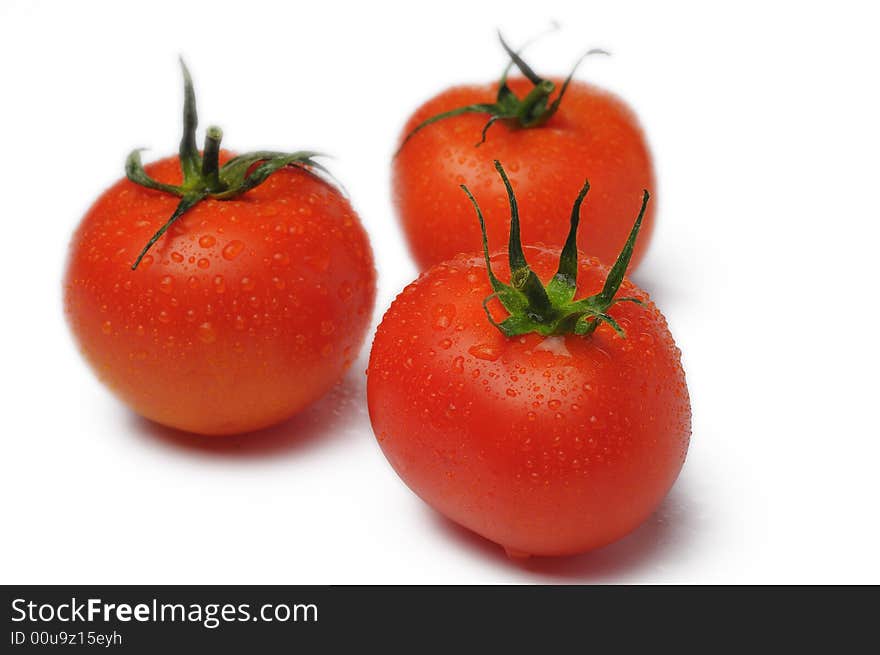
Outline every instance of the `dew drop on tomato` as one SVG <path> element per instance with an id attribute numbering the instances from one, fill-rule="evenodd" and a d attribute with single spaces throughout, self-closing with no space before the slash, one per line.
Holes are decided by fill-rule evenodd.
<path id="1" fill-rule="evenodd" d="M 210 322 L 205 322 L 197 327 L 197 337 L 204 343 L 213 343 L 216 339 L 216 333 L 213 326 Z"/>
<path id="2" fill-rule="evenodd" d="M 495 346 L 491 344 L 477 344 L 470 347 L 468 351 L 472 356 L 482 360 L 493 361 L 497 360 L 500 355 L 500 350 Z"/>
<path id="3" fill-rule="evenodd" d="M 436 306 L 433 311 L 434 315 L 433 327 L 438 330 L 443 330 L 449 327 L 456 313 L 455 306 L 451 304 L 442 304 Z"/>
<path id="4" fill-rule="evenodd" d="M 223 258 L 230 261 L 234 260 L 242 251 L 244 247 L 244 243 L 239 240 L 233 240 L 224 246 L 221 252 Z"/>
<path id="5" fill-rule="evenodd" d="M 161 278 L 158 285 L 159 291 L 166 294 L 169 294 L 173 291 L 174 281 L 172 277 L 166 275 Z"/>

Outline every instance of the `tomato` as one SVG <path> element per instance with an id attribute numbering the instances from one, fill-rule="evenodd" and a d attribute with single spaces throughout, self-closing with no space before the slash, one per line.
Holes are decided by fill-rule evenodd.
<path id="1" fill-rule="evenodd" d="M 563 555 L 584 552 L 623 537 L 649 516 L 667 493 L 683 465 L 690 437 L 690 403 L 679 352 L 662 315 L 644 291 L 622 277 L 633 235 L 612 270 L 593 257 L 578 256 L 573 246 L 577 210 L 560 272 L 577 280 L 578 292 L 593 300 L 610 291 L 613 301 L 573 301 L 554 275 L 561 251 L 543 246 L 527 246 L 521 252 L 531 269 L 518 265 L 512 277 L 505 252 L 487 256 L 499 284 L 491 283 L 486 259 L 477 253 L 463 254 L 429 269 L 399 295 L 378 326 L 368 369 L 368 405 L 375 436 L 393 468 L 418 496 L 450 519 L 505 547 L 511 555 Z M 544 295 L 529 287 L 524 271 L 532 271 L 557 308 L 594 307 L 584 315 L 546 312 L 537 323 L 531 315 Z M 508 295 L 512 287 L 523 291 L 530 305 L 519 312 Z M 499 295 L 515 310 L 506 319 Z M 499 281 L 511 277 L 510 287 Z"/>
<path id="2" fill-rule="evenodd" d="M 183 201 L 177 196 L 124 179 L 107 190 L 87 213 L 73 236 L 64 283 L 66 316 L 80 349 L 103 382 L 137 413 L 167 426 L 204 434 L 240 433 L 265 427 L 287 418 L 327 391 L 356 358 L 370 321 L 375 292 L 375 271 L 367 236 L 348 200 L 332 185 L 301 166 L 282 165 L 258 185 L 234 197 L 219 199 L 209 194 L 178 217 L 132 270 L 137 256 Z M 135 154 L 130 161 L 130 178 L 186 187 L 183 197 L 199 188 L 199 179 L 184 183 L 182 158 L 165 158 L 141 170 Z M 261 152 L 240 174 L 245 181 L 267 162 L 282 162 Z M 233 160 L 231 153 L 215 151 L 217 167 Z"/>
<path id="3" fill-rule="evenodd" d="M 632 217 L 638 210 L 638 199 L 642 188 L 655 189 L 653 164 L 645 138 L 634 113 L 617 97 L 590 84 L 571 81 L 557 110 L 533 127 L 526 127 L 512 119 L 499 119 L 485 133 L 485 141 L 477 146 L 490 112 L 471 111 L 438 120 L 411 134 L 424 121 L 455 109 L 491 104 L 505 83 L 459 86 L 444 91 L 423 104 L 408 120 L 401 135 L 413 135 L 400 148 L 394 160 L 392 182 L 394 204 L 414 258 L 421 270 L 478 247 L 480 235 L 470 206 L 458 187 L 465 179 L 476 196 L 485 199 L 485 215 L 489 236 L 506 234 L 507 220 L 503 187 L 491 171 L 492 160 L 504 161 L 524 212 L 531 220 L 523 225 L 523 239 L 526 244 L 555 243 L 564 232 L 570 202 L 587 176 L 595 193 L 583 210 L 579 249 L 611 263 L 628 232 Z M 648 212 L 631 266 L 636 267 L 646 251 L 654 223 L 653 204 Z M 518 98 L 526 98 L 539 87 L 530 79 L 512 78 L 506 85 Z M 550 88 L 563 89 L 564 79 L 537 80 Z"/>

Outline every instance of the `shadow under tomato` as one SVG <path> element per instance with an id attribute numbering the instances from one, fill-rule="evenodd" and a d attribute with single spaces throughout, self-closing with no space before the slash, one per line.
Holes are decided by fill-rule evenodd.
<path id="1" fill-rule="evenodd" d="M 366 419 L 365 384 L 362 366 L 357 362 L 331 390 L 296 415 L 277 425 L 253 432 L 226 436 L 207 436 L 181 431 L 161 425 L 135 414 L 130 415 L 136 434 L 166 447 L 189 452 L 196 455 L 236 458 L 256 458 L 282 455 L 301 454 L 330 441 L 356 434 Z"/>
<path id="2" fill-rule="evenodd" d="M 691 508 L 679 481 L 657 510 L 639 527 L 621 540 L 596 550 L 579 555 L 560 557 L 534 557 L 515 559 L 508 558 L 502 547 L 432 511 L 437 528 L 448 537 L 488 561 L 515 569 L 526 575 L 541 578 L 546 582 L 569 583 L 600 583 L 616 581 L 633 575 L 637 570 L 652 567 L 659 568 L 664 559 L 687 549 L 695 530 Z"/>

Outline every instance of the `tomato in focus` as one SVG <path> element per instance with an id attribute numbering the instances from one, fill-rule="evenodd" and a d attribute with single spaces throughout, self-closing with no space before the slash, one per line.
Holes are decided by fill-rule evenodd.
<path id="1" fill-rule="evenodd" d="M 368 238 L 349 202 L 331 185 L 300 168 L 286 167 L 237 200 L 204 200 L 180 218 L 133 271 L 130 266 L 143 245 L 175 209 L 176 198 L 123 180 L 105 192 L 84 217 L 73 238 L 65 281 L 65 307 L 70 326 L 85 357 L 105 383 L 137 413 L 170 427 L 205 434 L 239 433 L 265 427 L 290 416 L 327 391 L 355 359 L 367 330 L 374 299 L 375 275 Z M 155 179 L 168 183 L 181 182 L 178 158 L 167 158 L 146 168 Z"/>
<path id="2" fill-rule="evenodd" d="M 384 317 L 373 344 L 368 371 L 368 403 L 375 434 L 391 465 L 414 492 L 443 515 L 518 554 L 561 555 L 583 552 L 609 543 L 629 533 L 651 514 L 669 490 L 683 465 L 690 435 L 690 405 L 680 355 L 661 313 L 635 285 L 625 280 L 620 293 L 642 299 L 647 306 L 625 303 L 614 306 L 614 316 L 629 336 L 622 338 L 604 323 L 589 337 L 570 335 L 505 337 L 487 321 L 481 303 L 491 291 L 482 257 L 463 255 L 430 269 L 398 296 Z M 608 271 L 595 257 L 579 261 L 580 287 L 590 294 L 600 289 Z M 524 249 L 535 272 L 545 281 L 553 275 L 560 251 L 528 246 Z M 509 274 L 504 255 L 498 254 L 491 259 L 499 278 Z"/>
<path id="3" fill-rule="evenodd" d="M 136 413 L 169 427 L 210 435 L 242 433 L 270 426 L 292 415 L 329 390 L 357 356 L 369 324 L 375 296 L 375 272 L 368 237 L 352 207 L 336 186 L 317 174 L 330 175 L 312 152 L 255 151 L 236 156 L 221 149 L 222 129 L 212 126 L 206 130 L 204 151 L 196 147 L 197 112 L 192 78 L 181 60 L 184 83 L 183 133 L 178 154 L 143 167 L 139 150 L 132 151 L 125 164 L 126 177 L 107 190 L 88 211 L 72 238 L 64 281 L 65 313 L 77 344 L 101 380 Z"/>

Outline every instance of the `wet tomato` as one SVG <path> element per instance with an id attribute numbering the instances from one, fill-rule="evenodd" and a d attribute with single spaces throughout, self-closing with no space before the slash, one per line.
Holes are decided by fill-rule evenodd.
<path id="1" fill-rule="evenodd" d="M 479 247 L 480 234 L 467 199 L 461 193 L 458 186 L 465 181 L 477 197 L 484 199 L 485 220 L 490 238 L 506 234 L 508 227 L 504 188 L 491 170 L 492 160 L 504 161 L 523 211 L 531 219 L 522 226 L 525 244 L 555 243 L 567 222 L 570 199 L 575 196 L 586 174 L 594 188 L 591 202 L 582 209 L 579 249 L 607 263 L 613 262 L 628 232 L 642 188 L 655 189 L 653 164 L 646 140 L 635 114 L 624 102 L 607 91 L 583 82 L 539 78 L 529 67 L 521 68 L 527 75 L 493 84 L 451 87 L 426 102 L 407 120 L 401 136 L 402 144 L 393 162 L 392 188 L 395 206 L 417 266 L 424 270 L 461 252 L 471 252 Z M 654 202 L 648 210 L 631 265 L 634 270 L 647 249 L 654 223 Z"/>
<path id="2" fill-rule="evenodd" d="M 65 312 L 79 348 L 104 383 L 137 413 L 170 427 L 205 434 L 241 433 L 280 422 L 329 390 L 356 357 L 369 324 L 375 291 L 375 274 L 369 241 L 355 211 L 334 185 L 317 176 L 309 153 L 257 153 L 235 157 L 219 150 L 219 132 L 211 127 L 203 156 L 194 148 L 195 110 L 188 82 L 188 110 L 182 154 L 142 168 L 136 152 L 129 159 L 128 176 L 107 190 L 89 210 L 73 236 L 64 283 Z"/>
<path id="3" fill-rule="evenodd" d="M 563 251 L 540 246 L 521 247 L 511 239 L 511 254 L 463 254 L 429 269 L 399 295 L 381 322 L 372 348 L 368 372 L 368 404 L 374 432 L 391 465 L 416 494 L 448 518 L 504 546 L 511 555 L 561 555 L 583 552 L 614 541 L 634 529 L 654 511 L 676 479 L 684 461 L 690 438 L 690 403 L 679 353 L 663 316 L 645 292 L 623 277 L 643 215 L 639 218 L 614 266 L 609 269 L 596 258 L 576 255 L 574 235 L 584 187 L 572 214 L 571 233 Z M 583 300 L 575 300 L 575 281 Z"/>

